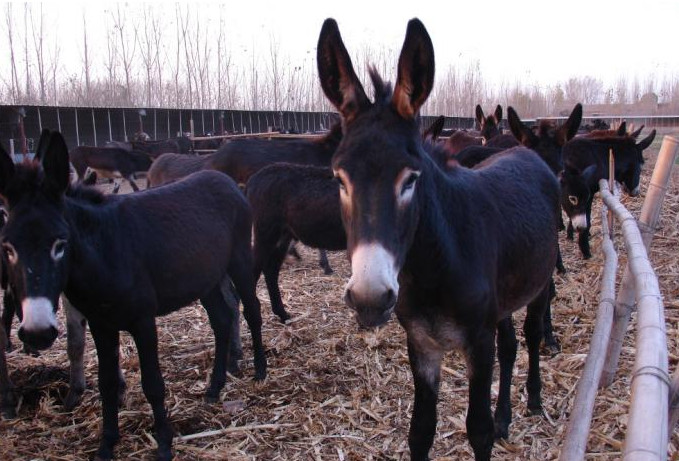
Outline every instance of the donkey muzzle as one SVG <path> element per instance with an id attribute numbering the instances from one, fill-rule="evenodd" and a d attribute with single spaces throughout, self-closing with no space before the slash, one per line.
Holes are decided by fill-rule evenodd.
<path id="1" fill-rule="evenodd" d="M 18 336 L 20 340 L 29 346 L 39 350 L 46 349 L 52 345 L 58 334 L 56 317 L 54 311 L 54 305 L 49 299 L 42 297 L 27 298 L 22 301 L 22 321 L 18 330 Z"/>

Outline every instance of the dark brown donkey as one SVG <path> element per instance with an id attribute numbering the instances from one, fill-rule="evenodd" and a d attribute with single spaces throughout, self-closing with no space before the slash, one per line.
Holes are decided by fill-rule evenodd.
<path id="1" fill-rule="evenodd" d="M 84 187 L 69 189 L 69 153 L 60 133 L 55 132 L 50 135 L 45 154 L 38 163 L 15 165 L 4 151 L 0 153 L 0 193 L 8 204 L 9 218 L 2 232 L 2 247 L 8 262 L 9 281 L 17 298 L 22 321 L 17 334 L 21 340 L 38 349 L 49 347 L 57 337 L 56 314 L 61 291 L 88 321 L 98 354 L 99 388 L 102 400 L 103 428 L 97 459 L 111 459 L 118 439 L 119 331 L 128 331 L 134 339 L 138 352 L 144 393 L 153 411 L 159 460 L 171 460 L 172 431 L 164 406 L 165 387 L 159 364 L 155 317 L 170 313 L 199 299 L 206 310 L 215 336 L 215 360 L 206 399 L 214 403 L 225 383 L 230 330 L 235 315 L 222 294 L 221 285 L 229 276 L 243 301 L 245 317 L 251 332 L 255 356 L 255 379 L 263 379 L 266 374 L 266 360 L 262 343 L 260 305 L 255 293 L 251 245 L 251 215 L 249 205 L 235 183 L 225 175 L 210 171 L 200 172 L 168 186 L 123 196 L 105 196 L 95 189 Z"/>
<path id="2" fill-rule="evenodd" d="M 147 175 L 147 187 L 153 187 L 173 182 L 200 170 L 204 169 L 210 159 L 210 155 L 191 155 L 172 153 L 166 153 L 159 156 L 153 163 L 149 169 Z"/>
<path id="3" fill-rule="evenodd" d="M 557 256 L 557 220 L 560 190 L 556 177 L 536 154 L 522 146 L 493 157 L 476 170 L 459 167 L 445 174 L 424 151 L 416 123 L 417 113 L 432 89 L 434 78 L 434 55 L 432 43 L 422 23 L 415 18 L 409 22 L 398 65 L 398 76 L 393 95 L 374 73 L 376 101 L 371 103 L 357 77 L 335 21 L 328 18 L 321 29 L 317 59 L 322 88 L 343 118 L 344 136 L 333 157 L 332 167 L 337 181 L 352 273 L 345 291 L 345 301 L 355 312 L 359 324 L 371 328 L 386 323 L 394 311 L 406 331 L 410 362 L 415 384 L 415 400 L 409 439 L 412 460 L 426 460 L 435 435 L 441 361 L 445 352 L 458 347 L 466 354 L 470 377 L 467 432 L 477 460 L 489 460 L 495 435 L 505 435 L 511 418 L 509 387 L 517 345 L 513 330 L 505 325 L 511 313 L 528 304 L 524 328 L 529 352 L 528 405 L 532 411 L 540 411 L 539 343 L 542 336 L 542 316 L 548 302 L 550 282 Z M 491 385 L 495 351 L 495 328 L 499 330 L 500 390 L 494 424 L 491 409 Z"/>
<path id="4" fill-rule="evenodd" d="M 494 113 L 486 117 L 480 105 L 477 105 L 475 110 L 476 118 L 480 128 L 480 134 L 483 140 L 483 145 L 490 147 L 496 147 L 509 148 L 519 145 L 518 141 L 511 135 L 503 134 L 500 128 L 500 124 L 503 113 L 501 105 L 497 105 Z"/>
<path id="5" fill-rule="evenodd" d="M 83 180 L 88 167 L 96 172 L 99 177 L 108 178 L 114 178 L 121 177 L 127 180 L 135 192 L 139 190 L 134 180 L 134 174 L 140 172 L 146 172 L 150 168 L 152 161 L 150 157 L 145 153 L 134 151 L 127 151 L 121 148 L 105 147 L 78 146 L 70 151 L 70 160 L 74 167 L 80 180 Z M 115 187 L 114 193 L 117 193 L 119 187 Z"/>

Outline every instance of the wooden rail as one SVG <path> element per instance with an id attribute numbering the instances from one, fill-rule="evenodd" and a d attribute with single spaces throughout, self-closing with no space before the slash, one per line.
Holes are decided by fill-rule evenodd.
<path id="1" fill-rule="evenodd" d="M 606 179 L 598 182 L 603 203 L 620 223 L 628 256 L 628 263 L 618 297 L 613 304 L 617 257 L 609 234 L 605 210 L 602 219 L 603 249 L 605 258 L 599 308 L 592 343 L 578 387 L 560 460 L 567 461 L 584 459 L 597 385 L 609 385 L 615 375 L 619 351 L 635 300 L 638 312 L 637 325 L 636 355 L 631 386 L 632 393 L 623 456 L 624 461 L 666 460 L 669 434 L 679 416 L 679 370 L 674 374 L 672 392 L 668 370 L 668 356 L 663 303 L 657 279 L 647 255 L 659 215 L 665 192 L 677 154 L 679 143 L 675 138 L 665 136 L 642 209 L 639 224 L 610 191 Z M 604 350 L 608 346 L 608 355 L 604 364 Z"/>

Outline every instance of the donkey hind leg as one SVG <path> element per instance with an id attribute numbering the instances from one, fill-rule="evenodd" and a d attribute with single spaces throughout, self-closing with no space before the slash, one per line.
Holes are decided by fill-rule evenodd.
<path id="1" fill-rule="evenodd" d="M 266 371 L 267 363 L 263 345 L 261 329 L 262 324 L 261 309 L 260 303 L 256 294 L 256 283 L 254 273 L 252 254 L 249 246 L 235 249 L 229 262 L 228 273 L 236 290 L 243 302 L 243 314 L 250 330 L 254 352 L 255 380 L 263 380 L 266 376 Z"/>
<path id="2" fill-rule="evenodd" d="M 298 251 L 296 246 L 298 241 L 294 240 L 290 242 L 289 247 L 287 253 L 299 261 L 300 259 L 301 261 L 301 256 Z"/>
<path id="3" fill-rule="evenodd" d="M 551 277 L 550 282 L 546 284 L 544 288 L 536 298 L 528 304 L 527 311 L 524 323 L 524 334 L 528 350 L 529 358 L 529 366 L 526 386 L 528 394 L 528 409 L 533 414 L 542 414 L 541 395 L 541 382 L 539 366 L 540 356 L 539 348 L 543 337 L 543 326 L 545 310 L 549 304 Z"/>
<path id="4" fill-rule="evenodd" d="M 113 456 L 113 450 L 119 439 L 118 414 L 118 390 L 119 382 L 118 378 L 119 362 L 119 334 L 117 330 L 112 330 L 105 325 L 90 320 L 90 330 L 96 347 L 98 359 L 98 372 L 99 390 L 102 401 L 102 413 L 103 419 L 102 434 L 95 460 L 110 460 Z"/>
<path id="5" fill-rule="evenodd" d="M 164 402 L 165 396 L 165 387 L 158 360 L 158 345 L 155 318 L 151 316 L 145 316 L 136 322 L 130 330 L 138 351 L 143 391 L 153 411 L 155 431 L 155 437 L 158 445 L 157 452 L 157 460 L 168 461 L 172 459 L 172 445 L 173 431 L 167 416 Z M 216 290 L 219 295 L 219 287 Z"/>
<path id="6" fill-rule="evenodd" d="M 330 265 L 328 259 L 327 255 L 327 251 L 324 249 L 319 249 L 319 263 L 320 267 L 324 270 L 324 275 L 329 275 L 333 274 L 333 270 Z"/>
<path id="7" fill-rule="evenodd" d="M 427 460 L 429 451 L 433 443 L 437 421 L 437 403 L 440 380 L 440 370 L 443 353 L 440 349 L 431 349 L 423 340 L 423 345 L 415 341 L 419 338 L 415 335 L 408 335 L 408 352 L 410 365 L 414 380 L 415 390 L 413 412 L 411 418 L 408 441 L 412 460 L 416 461 Z M 429 344 L 435 343 L 427 338 Z"/>
<path id="8" fill-rule="evenodd" d="M 217 286 L 206 295 L 200 299 L 202 305 L 206 309 L 215 338 L 215 356 L 210 384 L 205 395 L 205 400 L 210 403 L 218 402 L 220 392 L 224 386 L 226 381 L 227 364 L 229 360 L 229 352 L 230 338 L 233 323 L 238 320 L 235 310 L 227 303 L 222 292 L 221 286 Z"/>
<path id="9" fill-rule="evenodd" d="M 544 347 L 549 355 L 557 355 L 561 350 L 561 346 L 554 334 L 552 322 L 551 307 L 551 303 L 556 295 L 556 290 L 553 278 L 550 282 L 549 295 L 549 300 L 543 316 L 544 340 Z"/>
<path id="10" fill-rule="evenodd" d="M 134 174 L 131 174 L 125 178 L 130 184 L 134 192 L 138 192 L 139 190 L 139 189 L 134 180 Z"/>
<path id="11" fill-rule="evenodd" d="M 470 376 L 469 385 L 469 403 L 466 421 L 467 435 L 475 455 L 476 461 L 490 461 L 494 440 L 494 425 L 491 410 L 491 403 L 490 398 L 493 366 L 495 358 L 495 328 L 486 328 L 482 326 L 480 330 L 474 337 L 467 354 L 467 360 L 471 368 L 469 372 Z"/>
<path id="12" fill-rule="evenodd" d="M 3 417 L 7 419 L 15 418 L 16 414 L 16 400 L 13 386 L 9 378 L 6 359 L 6 347 L 7 337 L 4 328 L 0 328 L 0 410 Z"/>
<path id="13" fill-rule="evenodd" d="M 118 194 L 119 190 L 120 190 L 121 184 L 122 181 L 119 179 L 112 179 L 114 186 L 112 192 L 112 194 Z"/>
<path id="14" fill-rule="evenodd" d="M 499 392 L 494 420 L 495 422 L 495 439 L 508 438 L 508 429 L 512 419 L 511 400 L 511 382 L 517 351 L 518 344 L 513 323 L 512 317 L 510 316 L 498 322 L 497 329 L 497 342 L 498 358 L 500 369 L 500 377 Z"/>
<path id="15" fill-rule="evenodd" d="M 227 365 L 227 371 L 234 375 L 239 374 L 239 368 L 238 361 L 242 359 L 243 355 L 240 332 L 240 311 L 239 307 L 240 301 L 231 280 L 227 275 L 220 285 L 221 292 L 229 309 L 233 311 L 234 319 L 231 326 L 231 330 L 229 336 L 229 349 Z"/>
<path id="16" fill-rule="evenodd" d="M 279 276 L 281 268 L 288 250 L 290 239 L 283 237 L 275 245 L 269 248 L 264 248 L 260 246 L 255 250 L 257 254 L 255 257 L 263 271 L 268 292 L 270 298 L 272 311 L 278 316 L 280 321 L 284 323 L 291 317 L 285 309 L 281 296 L 279 285 Z"/>

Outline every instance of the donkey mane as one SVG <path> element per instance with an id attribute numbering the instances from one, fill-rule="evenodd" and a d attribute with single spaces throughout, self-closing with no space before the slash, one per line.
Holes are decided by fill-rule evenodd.
<path id="1" fill-rule="evenodd" d="M 385 106 L 390 103 L 393 95 L 393 91 L 391 82 L 385 82 L 379 74 L 374 65 L 370 65 L 368 71 L 371 80 L 374 87 L 375 97 L 375 105 L 381 106 Z"/>

